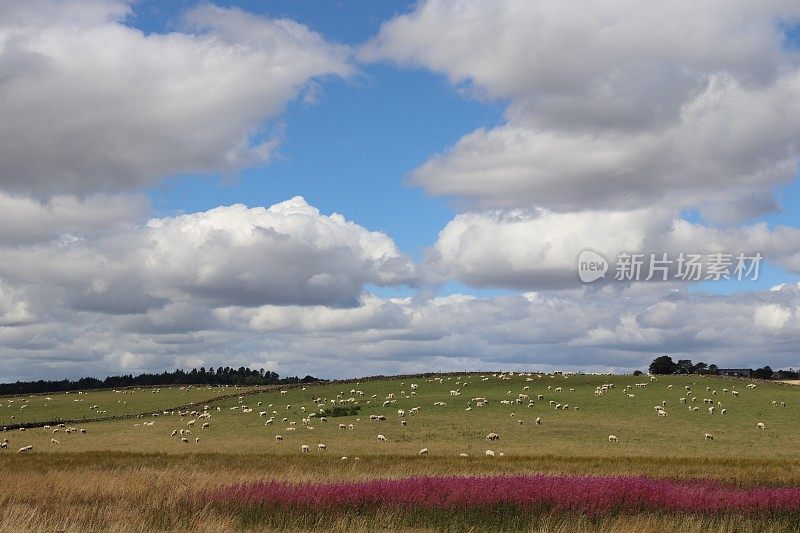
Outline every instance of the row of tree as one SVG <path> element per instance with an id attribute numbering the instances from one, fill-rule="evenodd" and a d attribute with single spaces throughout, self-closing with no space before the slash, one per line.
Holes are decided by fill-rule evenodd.
<path id="1" fill-rule="evenodd" d="M 649 373 L 654 374 L 718 374 L 718 367 L 714 364 L 707 364 L 703 362 L 694 363 L 688 359 L 681 359 L 676 362 L 669 356 L 664 355 L 656 358 L 652 361 L 649 367 Z M 780 370 L 776 372 L 769 366 L 765 366 L 751 371 L 751 377 L 759 379 L 800 379 L 800 373 L 793 370 Z"/>
<path id="2" fill-rule="evenodd" d="M 110 376 L 103 379 L 87 377 L 76 380 L 67 380 L 49 381 L 43 380 L 0 384 L 0 395 L 13 395 L 62 392 L 78 390 L 154 386 L 185 385 L 211 385 L 215 386 L 230 385 L 248 386 L 305 383 L 320 381 L 316 378 L 308 375 L 303 378 L 295 377 L 280 378 L 278 374 L 264 369 L 256 370 L 244 367 L 235 368 L 223 367 L 205 369 L 205 367 L 188 371 L 178 369 L 173 372 L 166 371 L 159 374 L 149 374 Z"/>
<path id="3" fill-rule="evenodd" d="M 656 358 L 651 363 L 648 371 L 652 374 L 716 374 L 718 369 L 717 365 L 713 364 L 707 364 L 703 362 L 694 363 L 688 359 L 682 359 L 674 362 L 670 356 L 665 355 Z"/>

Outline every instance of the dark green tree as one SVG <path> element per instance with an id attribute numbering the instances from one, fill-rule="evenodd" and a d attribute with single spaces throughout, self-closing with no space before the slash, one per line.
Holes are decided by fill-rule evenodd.
<path id="1" fill-rule="evenodd" d="M 672 374 L 676 373 L 677 365 L 670 356 L 664 355 L 658 357 L 652 361 L 649 367 L 649 372 L 652 374 Z"/>

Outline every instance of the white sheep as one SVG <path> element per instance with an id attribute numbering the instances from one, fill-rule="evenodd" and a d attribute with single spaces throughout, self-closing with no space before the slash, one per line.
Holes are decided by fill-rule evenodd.
<path id="1" fill-rule="evenodd" d="M 609 443 L 618 443 L 618 437 L 614 435 L 609 435 L 608 438 Z"/>
<path id="2" fill-rule="evenodd" d="M 713 435 L 709 433 L 705 433 L 704 436 L 704 440 L 707 441 L 713 441 L 714 439 Z"/>
<path id="3" fill-rule="evenodd" d="M 765 424 L 763 422 L 759 422 L 757 425 L 757 429 L 764 430 L 765 430 Z"/>
<path id="4" fill-rule="evenodd" d="M 493 441 L 500 440 L 500 438 L 499 434 L 493 432 L 491 433 L 490 433 L 484 438 L 488 441 Z"/>
<path id="5" fill-rule="evenodd" d="M 378 442 L 386 442 L 386 438 L 384 435 L 380 434 L 378 434 L 377 437 Z"/>
<path id="6" fill-rule="evenodd" d="M 418 455 L 428 455 L 429 449 L 427 448 L 422 448 L 418 453 Z"/>
<path id="7" fill-rule="evenodd" d="M 327 448 L 325 444 L 321 443 L 318 444 L 318 449 L 321 451 L 325 451 Z"/>
<path id="8" fill-rule="evenodd" d="M 485 456 L 491 457 L 495 457 L 495 452 L 492 450 L 486 450 L 485 452 Z"/>
<path id="9" fill-rule="evenodd" d="M 281 435 L 276 435 L 275 438 L 276 442 L 280 442 L 283 441 L 283 436 Z"/>
<path id="10" fill-rule="evenodd" d="M 59 445 L 60 443 L 59 441 L 53 438 L 52 437 L 50 443 L 54 445 Z"/>
<path id="11" fill-rule="evenodd" d="M 301 451 L 304 453 L 310 452 L 310 448 L 309 446 L 304 444 L 304 445 L 301 446 Z"/>

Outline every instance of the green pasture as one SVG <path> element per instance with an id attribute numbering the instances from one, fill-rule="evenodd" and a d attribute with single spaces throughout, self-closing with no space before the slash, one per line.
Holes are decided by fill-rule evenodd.
<path id="1" fill-rule="evenodd" d="M 51 444 L 52 431 L 34 427 L 24 432 L 6 432 L 11 452 L 24 445 L 34 445 L 34 453 L 101 451 L 167 453 L 285 454 L 302 456 L 301 445 L 310 446 L 309 456 L 380 458 L 417 455 L 422 448 L 428 448 L 430 456 L 457 456 L 461 453 L 483 458 L 487 449 L 513 457 L 552 455 L 566 457 L 624 457 L 742 459 L 800 460 L 800 388 L 791 385 L 760 382 L 751 390 L 744 380 L 695 376 L 663 376 L 652 382 L 647 376 L 547 375 L 514 375 L 502 380 L 498 374 L 473 375 L 381 380 L 288 388 L 285 394 L 273 391 L 215 400 L 216 396 L 240 392 L 230 388 L 162 388 L 158 395 L 144 389 L 128 394 L 108 391 L 54 396 L 48 404 L 43 396 L 31 397 L 22 415 L 31 420 L 94 415 L 89 406 L 97 404 L 110 415 L 161 410 L 193 402 L 209 405 L 211 418 L 188 425 L 196 416 L 167 415 L 80 424 L 88 432 L 55 435 L 60 444 Z M 311 430 L 301 421 L 313 412 L 340 405 L 360 407 L 359 415 L 310 419 Z M 3 398 L 0 419 L 13 412 L 19 421 L 19 398 L 10 404 Z M 182 429 L 191 431 L 186 444 L 171 432 Z M 503 404 L 514 400 L 526 393 L 533 402 Z M 602 396 L 594 392 L 602 384 L 614 384 Z M 663 404 L 668 416 L 658 417 L 653 407 Z M 487 442 L 485 438 L 491 431 L 500 435 L 499 441 Z M 710 415 L 704 399 L 713 400 L 716 413 Z M 472 398 L 485 397 L 489 402 L 481 408 Z M 385 415 L 386 421 L 370 421 L 370 415 Z M 569 405 L 569 409 L 556 409 L 549 401 Z M 355 430 L 339 429 L 339 424 L 353 424 Z M 704 440 L 705 432 L 715 436 L 712 442 Z M 619 438 L 615 445 L 607 440 L 612 434 Z M 389 395 L 394 394 L 394 402 L 383 406 Z M 685 387 L 689 386 L 697 401 L 693 402 Z M 318 451 L 318 443 L 326 444 L 326 451 Z M 419 407 L 419 414 L 409 414 L 413 407 Z M 377 435 L 384 435 L 387 442 L 378 442 Z M 699 412 L 690 412 L 689 406 L 699 407 Z M 273 424 L 265 425 L 267 418 L 274 417 Z M 418 385 L 413 397 L 411 383 Z M 760 421 L 767 427 L 756 429 Z M 211 426 L 202 430 L 203 421 Z"/>

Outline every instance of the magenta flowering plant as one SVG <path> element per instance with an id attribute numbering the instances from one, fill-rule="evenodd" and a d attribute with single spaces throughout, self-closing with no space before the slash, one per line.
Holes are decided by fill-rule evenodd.
<path id="1" fill-rule="evenodd" d="M 215 489 L 202 493 L 201 499 L 214 504 L 276 507 L 281 508 L 343 509 L 388 508 L 453 509 L 485 508 L 500 505 L 526 509 L 545 509 L 583 513 L 591 515 L 647 511 L 658 511 L 672 513 L 800 513 L 800 487 L 739 488 L 717 482 L 701 480 L 690 481 L 614 476 L 591 477 L 562 475 L 522 475 L 483 477 L 415 477 L 400 479 L 381 479 L 359 482 L 297 484 L 271 480 L 240 484 Z"/>

